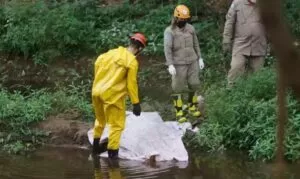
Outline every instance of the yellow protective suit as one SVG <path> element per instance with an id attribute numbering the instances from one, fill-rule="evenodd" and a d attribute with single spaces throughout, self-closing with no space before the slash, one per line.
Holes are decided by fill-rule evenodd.
<path id="1" fill-rule="evenodd" d="M 98 57 L 95 63 L 94 76 L 95 74 L 92 90 L 92 100 L 93 106 L 95 113 L 96 118 L 94 126 L 94 138 L 100 138 L 107 122 L 110 125 L 108 147 L 108 149 L 115 150 L 119 148 L 120 137 L 125 125 L 125 98 L 128 93 L 132 103 L 133 104 L 139 103 L 137 80 L 138 64 L 135 56 L 129 51 L 121 46 L 111 50 L 103 54 Z"/>

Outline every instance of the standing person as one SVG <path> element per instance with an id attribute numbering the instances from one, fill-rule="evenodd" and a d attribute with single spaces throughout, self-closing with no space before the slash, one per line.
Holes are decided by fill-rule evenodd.
<path id="1" fill-rule="evenodd" d="M 199 73 L 199 66 L 202 70 L 204 67 L 204 63 L 201 54 L 198 39 L 194 28 L 191 24 L 187 23 L 190 18 L 190 12 L 188 8 L 184 5 L 178 5 L 174 11 L 172 22 L 170 26 L 165 29 L 164 34 L 164 50 L 166 61 L 166 65 L 168 65 L 168 70 L 172 77 L 173 102 L 176 112 L 176 117 L 179 122 L 185 122 L 186 118 L 183 109 L 183 105 L 182 96 L 185 92 L 189 93 L 188 100 L 188 109 L 189 113 L 198 118 L 201 114 L 197 107 L 197 97 L 196 93 L 199 88 L 200 84 Z M 188 86 L 188 90 L 186 91 L 186 83 Z"/>
<path id="2" fill-rule="evenodd" d="M 247 60 L 253 73 L 263 67 L 264 63 L 264 58 L 267 52 L 267 41 L 266 36 L 259 14 L 258 7 L 255 0 L 234 0 L 226 16 L 226 20 L 223 35 L 223 48 L 224 52 L 232 52 L 231 68 L 228 74 L 228 86 L 232 87 L 236 78 L 244 74 Z"/>
<path id="3" fill-rule="evenodd" d="M 137 81 L 138 63 L 136 56 L 145 48 L 147 40 L 144 35 L 140 33 L 136 33 L 130 37 L 130 45 L 126 48 L 120 45 L 118 48 L 110 50 L 98 57 L 95 63 L 93 87 L 92 88 L 92 102 L 96 118 L 94 126 L 93 154 L 98 154 L 103 152 L 107 149 L 109 158 L 114 159 L 118 158 L 118 153 L 121 134 L 124 128 L 125 122 L 125 98 L 128 93 L 133 105 L 133 115 L 139 116 L 141 112 L 140 101 L 139 102 Z M 110 126 L 108 143 L 99 144 L 100 139 L 107 122 Z"/>

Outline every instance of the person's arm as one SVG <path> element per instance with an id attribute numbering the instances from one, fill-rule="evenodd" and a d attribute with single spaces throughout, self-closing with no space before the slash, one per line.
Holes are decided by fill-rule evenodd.
<path id="1" fill-rule="evenodd" d="M 139 100 L 138 91 L 137 77 L 138 69 L 138 65 L 137 61 L 132 61 L 134 62 L 131 62 L 129 69 L 128 67 L 127 82 L 127 87 L 129 96 L 132 104 L 136 104 L 140 102 Z"/>
<path id="2" fill-rule="evenodd" d="M 164 32 L 164 52 L 166 60 L 166 63 L 169 67 L 169 65 L 173 65 L 173 40 L 172 33 L 168 27 Z"/>
<path id="3" fill-rule="evenodd" d="M 226 20 L 223 35 L 223 44 L 232 44 L 234 29 L 236 21 L 236 5 L 235 1 L 233 1 L 226 15 Z"/>
<path id="4" fill-rule="evenodd" d="M 195 29 L 193 27 L 193 45 L 196 53 L 199 59 L 201 58 L 201 52 L 198 39 Z"/>

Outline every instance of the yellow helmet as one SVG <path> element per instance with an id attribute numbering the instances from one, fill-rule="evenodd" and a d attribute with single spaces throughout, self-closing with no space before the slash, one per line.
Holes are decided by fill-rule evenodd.
<path id="1" fill-rule="evenodd" d="M 176 7 L 174 11 L 174 17 L 185 19 L 191 18 L 190 17 L 190 11 L 187 6 L 183 5 L 180 5 L 176 6 Z"/>

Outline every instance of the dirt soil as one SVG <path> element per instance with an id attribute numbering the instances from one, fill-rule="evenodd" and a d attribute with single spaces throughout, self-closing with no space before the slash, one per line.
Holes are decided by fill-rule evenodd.
<path id="1" fill-rule="evenodd" d="M 25 59 L 18 56 L 0 55 L 0 84 L 5 87 L 11 90 L 21 90 L 25 89 L 29 85 L 32 89 L 49 88 L 53 88 L 56 86 L 60 86 L 74 80 L 80 81 L 84 79 L 90 79 L 92 75 L 93 71 L 93 62 L 95 59 L 95 57 L 84 57 L 75 60 L 71 59 L 57 59 L 51 62 L 47 65 L 39 65 L 35 64 L 31 59 Z"/>
<path id="2" fill-rule="evenodd" d="M 51 145 L 63 147 L 63 146 L 68 147 L 77 147 L 81 146 L 84 147 L 88 147 L 90 146 L 87 134 L 88 130 L 94 125 L 91 123 L 84 122 L 83 123 L 81 114 L 77 111 L 76 110 L 73 110 L 53 116 L 49 116 L 44 122 L 39 123 L 38 128 L 50 134 L 49 139 L 46 143 Z"/>

